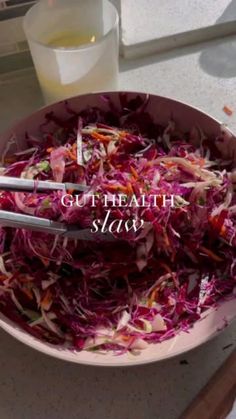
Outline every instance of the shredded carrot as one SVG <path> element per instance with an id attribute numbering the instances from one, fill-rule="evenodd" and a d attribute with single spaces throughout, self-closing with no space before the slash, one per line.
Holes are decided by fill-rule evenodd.
<path id="1" fill-rule="evenodd" d="M 199 160 L 199 164 L 202 168 L 203 166 L 204 168 L 206 161 L 204 158 L 200 158 Z"/>
<path id="2" fill-rule="evenodd" d="M 191 162 L 193 165 L 197 165 L 201 167 L 205 167 L 204 166 L 206 162 L 204 158 L 198 158 L 200 159 L 191 160 Z"/>
<path id="3" fill-rule="evenodd" d="M 119 137 L 122 139 L 126 137 L 128 133 L 125 131 L 120 131 L 119 133 Z"/>
<path id="4" fill-rule="evenodd" d="M 122 340 L 125 341 L 129 341 L 131 337 L 130 335 L 121 335 Z"/>
<path id="5" fill-rule="evenodd" d="M 167 247 L 170 247 L 170 242 L 167 234 L 165 230 L 163 230 L 164 241 Z"/>
<path id="6" fill-rule="evenodd" d="M 154 301 L 155 301 L 156 295 L 158 290 L 156 289 L 154 289 L 151 294 L 150 298 L 148 300 L 148 307 L 151 308 Z"/>
<path id="7" fill-rule="evenodd" d="M 221 262 L 224 260 L 221 257 L 216 254 L 211 250 L 206 248 L 207 247 L 201 246 L 199 246 L 199 250 L 203 252 L 207 255 L 212 259 L 217 262 Z"/>
<path id="8" fill-rule="evenodd" d="M 226 235 L 227 230 L 225 226 L 226 225 L 222 225 L 220 232 L 220 235 L 223 237 L 227 236 Z"/>
<path id="9" fill-rule="evenodd" d="M 139 177 L 139 176 L 136 170 L 133 166 L 130 166 L 130 169 L 132 174 L 135 179 L 138 179 Z"/>
<path id="10" fill-rule="evenodd" d="M 91 135 L 93 138 L 98 140 L 102 142 L 110 142 L 111 140 L 111 136 L 107 136 L 99 133 L 95 131 L 91 133 Z"/>
<path id="11" fill-rule="evenodd" d="M 105 185 L 105 186 L 108 190 L 115 191 L 120 191 L 126 194 L 128 194 L 128 190 L 127 187 L 124 186 L 119 184 L 114 184 L 116 185 Z"/>
<path id="12" fill-rule="evenodd" d="M 128 194 L 132 195 L 133 194 L 133 190 L 132 186 L 130 182 L 128 182 L 127 185 L 127 190 Z"/>
<path id="13" fill-rule="evenodd" d="M 153 159 L 149 161 L 145 164 L 145 168 L 148 168 L 154 166 L 156 163 L 154 159 Z"/>
<path id="14" fill-rule="evenodd" d="M 220 215 L 213 216 L 209 216 L 209 221 L 212 225 L 214 229 L 216 229 L 219 234 L 224 236 L 225 232 L 226 234 L 226 229 L 224 225 L 224 222 L 227 214 L 227 210 L 222 210 L 224 211 L 221 211 Z"/>
<path id="15" fill-rule="evenodd" d="M 174 162 L 168 161 L 170 162 L 166 161 L 168 162 L 165 162 L 164 166 L 165 164 L 165 167 L 170 168 L 176 166 L 176 163 Z"/>
<path id="16" fill-rule="evenodd" d="M 54 147 L 49 147 L 46 151 L 48 152 L 46 153 L 51 153 L 54 149 Z"/>
<path id="17" fill-rule="evenodd" d="M 48 309 L 52 301 L 52 295 L 50 290 L 49 288 L 46 292 L 46 293 L 41 301 L 41 305 L 43 309 Z"/>
<path id="18" fill-rule="evenodd" d="M 229 116 L 232 116 L 233 112 L 232 109 L 231 109 L 227 106 L 225 105 L 223 108 L 223 110 L 225 113 L 226 114 Z"/>
<path id="19" fill-rule="evenodd" d="M 7 163 L 13 163 L 17 160 L 16 159 L 15 157 L 6 157 L 5 159 L 4 157 L 4 162 Z"/>
<path id="20" fill-rule="evenodd" d="M 22 290 L 27 297 L 31 300 L 33 300 L 34 297 L 32 291 L 30 289 L 26 288 L 22 288 Z"/>
<path id="21" fill-rule="evenodd" d="M 77 161 L 77 157 L 75 153 L 73 153 L 69 150 L 68 149 L 67 154 L 69 158 L 70 156 L 71 160 L 76 161 Z"/>

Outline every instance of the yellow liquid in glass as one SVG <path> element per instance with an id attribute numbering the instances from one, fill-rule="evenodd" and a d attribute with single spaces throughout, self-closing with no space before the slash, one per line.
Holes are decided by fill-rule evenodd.
<path id="1" fill-rule="evenodd" d="M 97 52 L 90 51 L 86 52 L 86 48 L 77 52 L 75 47 L 80 47 L 84 45 L 93 44 L 100 38 L 100 35 L 91 32 L 87 34 L 76 32 L 61 32 L 47 39 L 42 42 L 52 48 L 51 61 L 47 59 L 45 61 L 41 61 L 42 65 L 37 70 L 38 77 L 45 99 L 46 103 L 56 102 L 56 101 L 80 94 L 96 91 L 115 90 L 117 85 L 117 77 L 118 71 L 117 58 L 109 48 L 103 49 L 101 58 L 97 57 Z M 78 53 L 78 59 L 75 58 Z M 55 51 L 52 50 L 55 46 Z"/>
<path id="2" fill-rule="evenodd" d="M 83 34 L 71 32 L 63 32 L 58 34 L 48 41 L 46 45 L 57 48 L 73 48 L 78 47 L 85 44 L 94 43 L 96 40 L 96 35 L 92 34 Z"/>

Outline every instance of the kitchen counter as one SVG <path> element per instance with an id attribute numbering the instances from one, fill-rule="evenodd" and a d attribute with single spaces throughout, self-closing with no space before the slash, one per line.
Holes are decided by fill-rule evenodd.
<path id="1" fill-rule="evenodd" d="M 0 348 L 0 419 L 7 419 L 103 419 L 177 419 L 190 402 L 228 355 L 236 346 L 236 328 L 234 322 L 215 339 L 188 353 L 170 360 L 145 366 L 125 368 L 96 368 L 70 364 L 50 358 L 29 348 L 18 342 L 0 330 L 1 343 Z M 146 91 L 176 98 L 199 107 L 225 123 L 236 132 L 236 102 L 235 98 L 236 78 L 236 37 L 231 37 L 224 40 L 202 44 L 132 61 L 121 60 L 120 69 L 120 89 Z M 33 69 L 27 69 L 0 76 L 0 132 L 12 123 L 42 105 L 42 99 Z M 222 109 L 225 104 L 235 111 L 231 117 L 225 115 Z"/>

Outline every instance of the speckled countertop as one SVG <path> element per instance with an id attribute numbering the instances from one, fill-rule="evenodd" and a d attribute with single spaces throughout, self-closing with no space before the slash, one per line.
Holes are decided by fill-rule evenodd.
<path id="1" fill-rule="evenodd" d="M 180 357 L 147 366 L 125 368 L 95 368 L 75 365 L 52 359 L 31 349 L 16 341 L 4 332 L 0 330 L 0 419 L 7 419 L 177 419 L 193 398 L 236 345 L 236 328 L 234 323 L 214 340 Z M 236 79 L 236 37 L 223 40 L 178 50 L 160 55 L 134 61 L 121 61 L 120 89 L 146 91 L 178 98 L 199 107 L 226 123 L 236 131 L 236 101 L 235 97 Z M 0 76 L 0 131 L 4 130 L 9 124 L 39 107 L 42 101 L 33 69 L 27 69 L 17 73 Z M 221 111 L 225 104 L 234 109 L 233 117 L 228 117 Z"/>

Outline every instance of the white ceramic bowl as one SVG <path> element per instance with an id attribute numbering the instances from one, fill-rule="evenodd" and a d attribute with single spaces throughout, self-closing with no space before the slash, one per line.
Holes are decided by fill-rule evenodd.
<path id="1" fill-rule="evenodd" d="M 71 351 L 62 347 L 49 344 L 38 340 L 22 330 L 12 322 L 0 314 L 0 326 L 11 335 L 20 341 L 33 348 L 51 356 L 72 362 L 100 366 L 128 366 L 148 363 L 165 359 L 181 354 L 202 344 L 220 332 L 232 319 L 236 317 L 236 299 L 221 302 L 217 309 L 211 309 L 205 312 L 200 320 L 190 329 L 188 333 L 182 332 L 173 338 L 158 344 L 150 344 L 148 348 L 144 350 L 138 355 L 135 356 L 128 353 L 119 356 L 109 353 L 103 355 L 93 352 L 84 351 L 78 352 Z M 183 103 L 167 98 L 154 95 L 150 95 L 150 99 L 146 110 L 160 123 L 166 124 L 171 117 L 175 120 L 180 128 L 185 131 L 190 129 L 194 125 L 199 125 L 207 135 L 219 135 L 221 128 L 220 122 L 197 109 Z M 26 131 L 32 135 L 37 134 L 39 125 L 44 121 L 45 113 L 52 110 L 60 116 L 64 116 L 66 111 L 63 101 L 41 109 L 25 119 L 21 121 L 5 133 L 0 136 L 0 153 L 13 133 L 19 140 L 21 146 L 23 146 L 25 133 Z M 79 111 L 88 106 L 98 106 L 105 109 L 106 105 L 102 100 L 101 102 L 100 94 L 89 94 L 69 99 L 68 102 L 73 109 Z M 119 107 L 119 92 L 113 92 L 108 94 L 114 103 Z M 138 96 L 145 96 L 143 93 L 129 92 L 127 94 L 129 99 Z"/>

